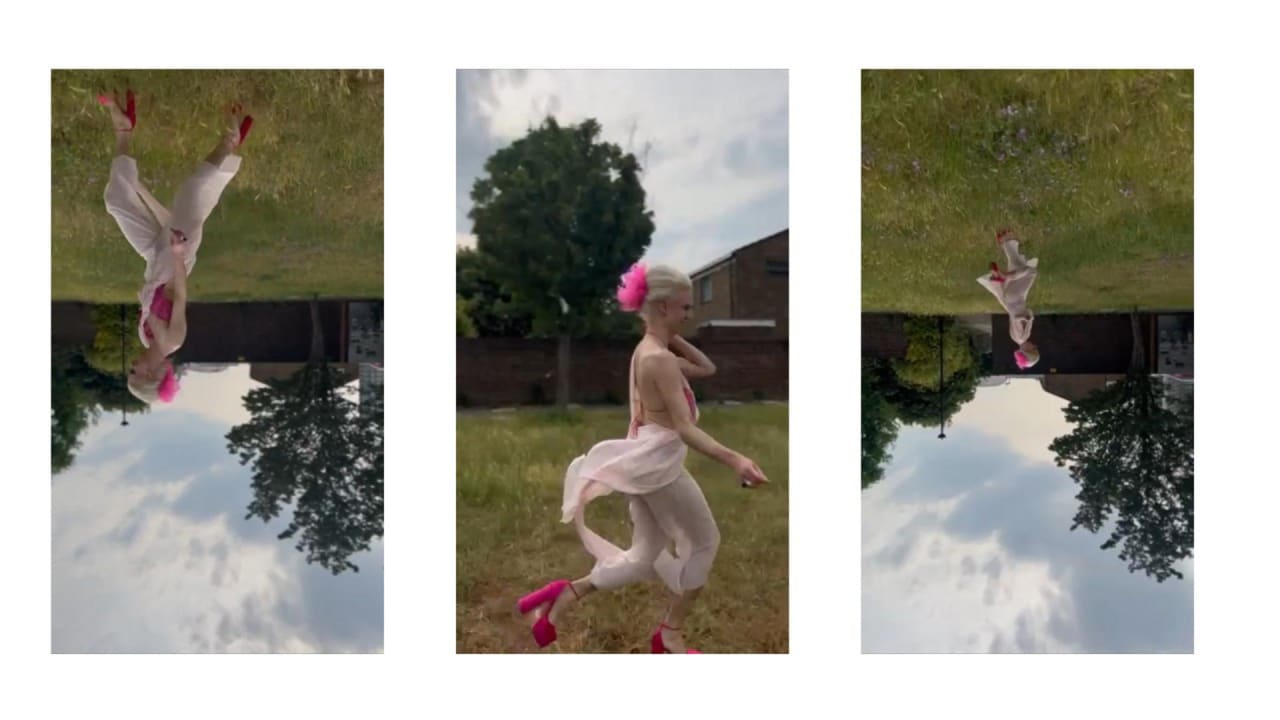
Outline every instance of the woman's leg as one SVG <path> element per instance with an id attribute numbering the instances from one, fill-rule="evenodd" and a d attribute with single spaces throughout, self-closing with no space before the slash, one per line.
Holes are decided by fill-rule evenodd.
<path id="1" fill-rule="evenodd" d="M 223 192 L 240 168 L 241 158 L 234 153 L 238 143 L 238 130 L 228 129 L 206 158 L 180 186 L 174 200 L 171 224 L 194 240 L 198 239 L 199 230 L 217 205 Z"/>
<path id="2" fill-rule="evenodd" d="M 553 604 L 549 612 L 549 620 L 554 624 L 569 604 L 597 590 L 610 590 L 635 582 L 651 579 L 654 575 L 654 561 L 670 541 L 642 498 L 632 496 L 629 500 L 629 508 L 633 526 L 631 547 L 610 557 L 600 559 L 588 575 L 573 581 L 573 591 L 562 593 Z"/>
<path id="3" fill-rule="evenodd" d="M 140 256 L 149 260 L 153 252 L 155 240 L 161 229 L 158 223 L 142 201 L 135 188 L 138 181 L 137 161 L 129 155 L 133 131 L 128 120 L 113 101 L 109 106 L 115 138 L 115 152 L 109 172 L 108 182 L 104 192 L 104 201 L 107 211 L 115 220 L 130 244 Z"/>
<path id="4" fill-rule="evenodd" d="M 1019 242 L 1016 237 L 1010 236 L 1003 241 L 1002 246 L 1005 252 L 1007 261 L 1007 267 L 1009 274 L 1013 274 L 1026 267 L 1026 258 L 1019 252 Z"/>
<path id="5" fill-rule="evenodd" d="M 664 551 L 655 562 L 656 570 L 670 588 L 670 603 L 663 622 L 670 627 L 662 629 L 664 644 L 674 652 L 682 652 L 685 648 L 680 632 L 686 618 L 707 580 L 720 543 L 720 534 L 705 498 L 696 481 L 686 472 L 675 482 L 659 491 L 644 497 L 653 515 L 665 534 L 676 540 L 676 556 Z"/>

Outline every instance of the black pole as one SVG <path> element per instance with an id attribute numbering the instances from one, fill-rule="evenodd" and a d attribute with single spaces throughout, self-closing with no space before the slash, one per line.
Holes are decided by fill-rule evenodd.
<path id="1" fill-rule="evenodd" d="M 938 316 L 937 321 L 939 336 L 938 344 L 939 362 L 939 375 L 938 404 L 940 423 L 940 430 L 939 439 L 945 439 L 945 418 L 943 410 L 944 357 L 943 350 L 943 316 Z"/>
<path id="2" fill-rule="evenodd" d="M 128 375 L 126 367 L 126 342 L 125 340 L 127 331 L 126 316 L 126 309 L 124 305 L 120 305 L 121 330 L 121 352 L 122 374 L 127 386 L 128 380 Z M 126 406 L 122 403 L 121 409 L 122 411 L 122 426 L 128 426 Z"/>

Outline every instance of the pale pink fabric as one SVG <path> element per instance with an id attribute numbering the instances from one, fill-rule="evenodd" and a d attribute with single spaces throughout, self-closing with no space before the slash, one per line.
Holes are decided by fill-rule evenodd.
<path id="1" fill-rule="evenodd" d="M 658 425 L 642 423 L 643 413 L 636 384 L 634 358 L 631 367 L 631 423 L 626 439 L 601 441 L 571 463 L 565 475 L 562 523 L 574 522 L 586 550 L 597 560 L 591 579 L 597 588 L 608 589 L 658 575 L 675 593 L 704 585 L 719 543 L 719 534 L 700 488 L 683 467 L 688 449 L 677 431 Z M 585 508 L 593 499 L 614 492 L 628 495 L 634 528 L 631 549 L 624 550 L 585 526 Z M 696 402 L 686 380 L 685 394 L 695 421 L 699 418 Z M 665 549 L 670 540 L 676 540 L 678 558 Z"/>
<path id="2" fill-rule="evenodd" d="M 152 314 L 151 302 L 157 288 L 172 280 L 177 267 L 169 246 L 170 229 L 178 229 L 187 236 L 188 248 L 184 263 L 184 272 L 190 276 L 202 239 L 202 226 L 216 206 L 222 193 L 241 167 L 241 157 L 234 155 L 227 156 L 218 167 L 202 161 L 179 188 L 175 197 L 172 210 L 164 208 L 139 180 L 136 159 L 124 155 L 113 158 L 104 198 L 106 208 L 116 221 L 129 243 L 146 262 L 143 284 L 138 293 L 141 310 L 138 333 L 144 347 L 149 347 L 151 339 L 146 332 L 145 321 Z"/>
<path id="3" fill-rule="evenodd" d="M 1029 292 L 1037 276 L 1038 258 L 1033 258 L 1028 260 L 1019 253 L 1019 241 L 1009 236 L 1002 244 L 1008 263 L 1004 282 L 994 282 L 988 273 L 979 277 L 976 281 L 993 294 L 1010 316 L 1010 335 L 1015 344 L 1020 345 L 1030 339 L 1034 313 L 1026 306 Z"/>

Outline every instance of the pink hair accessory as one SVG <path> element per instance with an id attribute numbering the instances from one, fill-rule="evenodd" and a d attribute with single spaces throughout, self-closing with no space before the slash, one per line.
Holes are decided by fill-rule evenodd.
<path id="1" fill-rule="evenodd" d="M 158 398 L 163 402 L 168 403 L 172 402 L 180 388 L 175 373 L 172 363 L 166 362 L 166 372 L 157 389 Z"/>
<path id="2" fill-rule="evenodd" d="M 1025 370 L 1031 365 L 1027 357 L 1020 349 L 1014 352 L 1016 362 L 1019 368 Z"/>
<path id="3" fill-rule="evenodd" d="M 621 282 L 617 291 L 617 298 L 622 309 L 628 312 L 638 311 L 643 305 L 648 291 L 646 266 L 642 263 L 635 263 L 621 278 Z"/>

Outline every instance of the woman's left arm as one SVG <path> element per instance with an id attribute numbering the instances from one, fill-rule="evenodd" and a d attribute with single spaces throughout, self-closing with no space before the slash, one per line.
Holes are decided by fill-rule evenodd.
<path id="1" fill-rule="evenodd" d="M 716 365 L 701 351 L 679 335 L 673 335 L 669 344 L 669 348 L 677 357 L 682 372 L 686 378 L 704 378 L 714 375 L 716 371 Z"/>
<path id="2" fill-rule="evenodd" d="M 173 244 L 172 249 L 176 266 L 172 282 L 172 288 L 174 292 L 172 314 L 168 324 L 166 342 L 170 347 L 166 352 L 172 352 L 178 349 L 185 341 L 187 330 L 186 308 L 187 302 L 187 279 L 185 263 L 186 248 L 184 240 L 183 244 Z"/>

